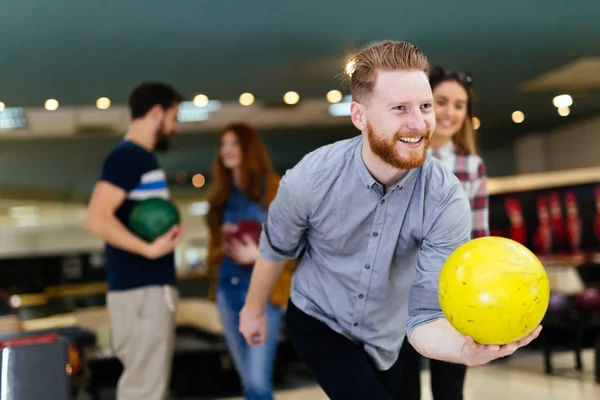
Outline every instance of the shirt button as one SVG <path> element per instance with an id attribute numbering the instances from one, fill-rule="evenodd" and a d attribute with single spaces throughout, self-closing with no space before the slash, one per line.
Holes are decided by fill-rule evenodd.
<path id="1" fill-rule="evenodd" d="M 362 295 L 361 293 L 358 297 L 360 298 L 358 299 L 363 299 L 364 297 L 363 293 Z"/>
<path id="2" fill-rule="evenodd" d="M 373 232 L 373 236 L 377 237 L 378 235 L 378 233 L 377 232 Z"/>
<path id="3" fill-rule="evenodd" d="M 232 277 L 231 280 L 231 284 L 236 285 L 239 283 L 239 278 L 237 277 Z"/>
<path id="4" fill-rule="evenodd" d="M 380 203 L 383 204 L 385 203 L 385 199 L 382 199 Z"/>
<path id="5" fill-rule="evenodd" d="M 365 264 L 365 269 L 367 269 L 367 270 L 371 268 L 371 267 L 368 263 L 366 266 Z"/>
<path id="6" fill-rule="evenodd" d="M 353 326 L 356 327 L 359 325 L 356 321 L 354 324 L 353 322 Z"/>

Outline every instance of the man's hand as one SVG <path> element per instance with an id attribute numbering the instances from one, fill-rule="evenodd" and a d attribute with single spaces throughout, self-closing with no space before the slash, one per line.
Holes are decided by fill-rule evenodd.
<path id="1" fill-rule="evenodd" d="M 260 257 L 254 267 L 248 292 L 245 303 L 239 315 L 239 331 L 244 337 L 246 341 L 249 345 L 259 345 L 265 343 L 267 336 L 267 320 L 264 311 L 267 305 L 269 297 L 277 280 L 285 265 L 285 262 L 272 262 Z"/>
<path id="2" fill-rule="evenodd" d="M 501 346 L 495 345 L 484 345 L 475 343 L 471 337 L 465 337 L 465 342 L 462 348 L 462 353 L 463 363 L 468 366 L 477 366 L 489 363 L 489 362 L 512 354 L 518 349 L 525 346 L 538 337 L 543 327 L 540 325 L 528 336 L 518 341 Z"/>
<path id="3" fill-rule="evenodd" d="M 267 337 L 267 324 L 266 315 L 264 314 L 264 310 L 251 310 L 248 306 L 244 306 L 240 312 L 239 316 L 240 318 L 239 331 L 244 337 L 249 346 L 265 344 Z"/>
<path id="4" fill-rule="evenodd" d="M 102 181 L 96 184 L 88 209 L 86 228 L 88 232 L 114 246 L 126 251 L 151 259 L 157 259 L 173 251 L 182 238 L 183 231 L 181 223 L 151 243 L 146 242 L 132 233 L 115 215 L 116 211 L 126 198 L 126 194 L 124 190 L 110 183 Z"/>
<path id="5" fill-rule="evenodd" d="M 151 259 L 157 259 L 166 255 L 170 253 L 174 250 L 181 240 L 183 236 L 183 228 L 181 224 L 174 226 L 167 232 L 152 242 L 147 248 L 145 252 L 145 257 Z"/>
<path id="6" fill-rule="evenodd" d="M 464 336 L 455 329 L 446 318 L 441 318 L 415 328 L 409 338 L 410 342 L 417 351 L 425 357 L 457 364 L 463 364 L 469 366 L 476 366 L 485 364 L 496 359 L 500 358 L 513 354 L 517 349 L 525 346 L 539 336 L 542 327 L 540 326 L 529 335 L 519 341 L 502 346 L 494 345 L 484 345 L 476 343 L 471 337 Z"/>

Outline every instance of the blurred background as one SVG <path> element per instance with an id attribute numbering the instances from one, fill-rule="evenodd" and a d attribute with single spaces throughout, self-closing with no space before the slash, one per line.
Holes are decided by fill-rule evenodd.
<path id="1" fill-rule="evenodd" d="M 172 381 L 173 398 L 217 398 L 240 395 L 238 381 L 221 338 L 216 311 L 206 299 L 208 288 L 205 266 L 207 232 L 204 216 L 208 208 L 205 199 L 220 130 L 231 121 L 246 121 L 257 128 L 280 175 L 308 153 L 323 145 L 360 134 L 348 119 L 350 96 L 340 77 L 353 51 L 383 40 L 406 40 L 418 45 L 428 56 L 431 63 L 471 73 L 476 94 L 474 125 L 480 157 L 484 160 L 489 178 L 491 233 L 511 237 L 511 225 L 507 198 L 516 199 L 528 231 L 523 241 L 545 261 L 559 308 L 548 317 L 548 336 L 522 355 L 481 369 L 468 376 L 466 388 L 471 398 L 496 398 L 566 398 L 559 386 L 578 399 L 600 398 L 600 330 L 598 320 L 600 305 L 576 308 L 574 297 L 598 286 L 600 192 L 595 189 L 600 182 L 600 3 L 591 0 L 486 2 L 470 0 L 417 2 L 376 0 L 366 1 L 159 1 L 85 2 L 20 0 L 0 6 L 0 286 L 5 300 L 0 328 L 6 333 L 80 328 L 74 340 L 80 345 L 85 395 L 111 397 L 120 371 L 110 347 L 110 328 L 105 308 L 106 282 L 102 242 L 85 231 L 87 203 L 105 157 L 126 132 L 129 122 L 126 100 L 132 88 L 146 79 L 169 82 L 187 97 L 179 112 L 181 129 L 168 153 L 158 156 L 187 229 L 176 256 L 182 303 L 178 312 L 179 332 Z M 555 193 L 562 199 L 573 192 L 582 240 L 536 249 L 534 235 L 539 226 L 539 197 Z M 282 339 L 275 384 L 287 398 L 323 398 L 308 375 L 295 362 L 291 347 Z M 561 199 L 565 219 L 572 214 Z"/>

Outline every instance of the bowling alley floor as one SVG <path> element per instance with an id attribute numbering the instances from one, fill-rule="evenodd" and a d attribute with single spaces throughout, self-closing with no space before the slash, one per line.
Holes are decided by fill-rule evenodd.
<path id="1" fill-rule="evenodd" d="M 551 400 L 558 399 L 585 400 L 600 399 L 600 384 L 594 381 L 593 370 L 594 360 L 592 351 L 584 351 L 583 356 L 584 371 L 578 371 L 574 370 L 574 357 L 572 352 L 556 353 L 553 357 L 554 375 L 550 376 L 543 374 L 543 356 L 537 351 L 522 351 L 519 355 L 505 361 L 475 368 L 469 370 L 466 381 L 465 400 Z M 328 398 L 318 386 L 312 385 L 299 388 L 279 391 L 276 396 L 276 400 L 327 400 Z M 422 371 L 422 400 L 433 400 L 429 391 L 429 371 Z M 241 396 L 222 400 L 242 400 Z"/>
<path id="2" fill-rule="evenodd" d="M 509 359 L 484 366 L 472 368 L 468 372 L 465 389 L 465 400 L 565 400 L 600 400 L 600 384 L 595 382 L 593 372 L 594 359 L 592 350 L 583 351 L 583 371 L 575 371 L 573 352 L 558 352 L 553 355 L 554 374 L 550 376 L 543 373 L 543 355 L 538 351 L 529 351 L 522 349 L 518 354 Z M 277 390 L 275 400 L 327 400 L 328 398 L 318 386 L 307 377 L 307 371 L 302 367 L 290 370 L 288 389 Z M 422 373 L 422 400 L 433 400 L 429 391 L 429 372 L 425 369 Z M 173 398 L 170 400 L 208 400 L 208 398 L 186 397 L 184 398 Z M 100 397 L 104 400 L 114 399 L 114 393 L 107 393 Z M 222 400 L 243 400 L 242 396 L 218 399 Z M 77 400 L 89 400 L 85 395 Z"/>

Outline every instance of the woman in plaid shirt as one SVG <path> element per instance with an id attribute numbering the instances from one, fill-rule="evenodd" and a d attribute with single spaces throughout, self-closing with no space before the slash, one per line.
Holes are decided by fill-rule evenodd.
<path id="1" fill-rule="evenodd" d="M 469 74 L 457 71 L 450 71 L 438 66 L 431 71 L 430 80 L 434 96 L 436 119 L 436 129 L 431 141 L 430 152 L 445 165 L 453 170 L 468 196 L 472 211 L 472 239 L 489 235 L 487 179 L 484 162 L 476 153 L 473 123 L 472 78 Z M 429 360 L 431 379 L 431 388 L 434 400 L 462 400 L 466 369 L 465 365 L 447 363 L 436 360 Z M 405 399 L 420 399 L 420 380 L 421 356 L 406 339 L 401 354 L 405 361 L 403 365 L 403 384 Z"/>

